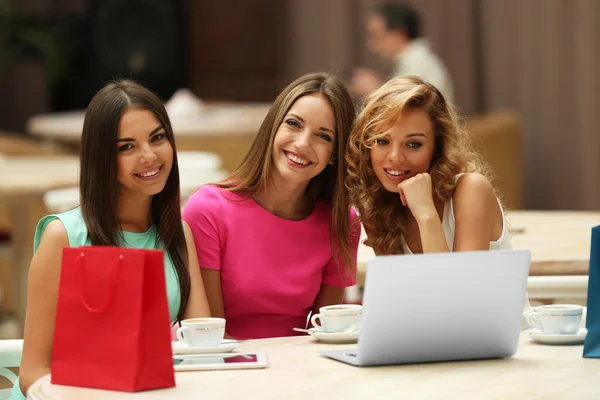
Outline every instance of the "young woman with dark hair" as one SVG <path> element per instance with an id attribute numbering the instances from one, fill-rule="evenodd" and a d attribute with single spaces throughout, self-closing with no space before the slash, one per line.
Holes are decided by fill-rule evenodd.
<path id="1" fill-rule="evenodd" d="M 210 315 L 191 231 L 181 218 L 178 169 L 173 132 L 163 104 L 154 94 L 138 84 L 127 80 L 106 85 L 95 95 L 86 112 L 82 136 L 80 182 L 80 207 L 62 214 L 45 216 L 38 224 L 34 239 L 35 252 L 30 267 L 23 353 L 19 379 L 20 384 L 15 385 L 11 399 L 20 399 L 33 382 L 50 371 L 62 252 L 63 247 L 93 246 L 114 246 L 164 250 L 165 277 L 170 317 L 172 321 Z"/>

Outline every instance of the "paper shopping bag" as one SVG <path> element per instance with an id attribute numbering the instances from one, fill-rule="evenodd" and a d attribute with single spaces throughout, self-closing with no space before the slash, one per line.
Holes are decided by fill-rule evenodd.
<path id="1" fill-rule="evenodd" d="M 600 226 L 592 228 L 591 247 L 589 270 L 587 305 L 587 310 L 586 327 L 588 332 L 585 339 L 584 345 L 583 356 L 593 358 L 600 358 Z"/>
<path id="2" fill-rule="evenodd" d="M 128 392 L 175 386 L 170 335 L 170 324 L 164 271 L 163 252 L 158 250 L 147 250 L 100 246 L 65 248 L 63 252 L 56 318 L 51 369 L 51 382 L 56 384 L 124 391 Z"/>

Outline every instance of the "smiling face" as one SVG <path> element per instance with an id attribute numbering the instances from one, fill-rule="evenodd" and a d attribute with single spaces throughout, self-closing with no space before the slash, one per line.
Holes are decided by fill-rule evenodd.
<path id="1" fill-rule="evenodd" d="M 164 188 L 172 168 L 173 162 L 173 148 L 167 137 L 166 132 L 156 116 L 149 110 L 133 108 L 126 111 L 120 121 L 117 142 L 117 175 L 121 193 L 133 193 L 151 196 L 161 192 Z"/>
<path id="2" fill-rule="evenodd" d="M 418 109 L 407 109 L 393 126 L 387 136 L 377 139 L 376 143 L 370 150 L 371 165 L 377 177 L 386 190 L 393 192 L 398 192 L 398 184 L 407 179 L 420 173 L 428 172 L 431 164 L 435 148 L 435 140 L 433 124 L 429 116 L 425 111 Z"/>
<path id="3" fill-rule="evenodd" d="M 328 100 L 320 93 L 301 96 L 295 101 L 286 114 L 276 133 L 273 143 L 272 159 L 275 173 L 281 177 L 285 182 L 301 184 L 307 184 L 313 178 L 323 171 L 332 159 L 335 146 L 336 137 L 334 112 Z"/>

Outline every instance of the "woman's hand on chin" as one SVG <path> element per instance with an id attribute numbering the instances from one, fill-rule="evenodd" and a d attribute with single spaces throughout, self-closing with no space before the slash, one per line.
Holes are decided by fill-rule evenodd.
<path id="1" fill-rule="evenodd" d="M 403 205 L 407 206 L 417 221 L 425 220 L 433 217 L 437 217 L 437 213 L 433 199 L 431 178 L 428 173 L 420 173 L 398 184 L 399 194 Z"/>

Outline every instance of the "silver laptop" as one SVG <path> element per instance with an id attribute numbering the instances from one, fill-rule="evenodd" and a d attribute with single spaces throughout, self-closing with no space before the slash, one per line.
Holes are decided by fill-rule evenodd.
<path id="1" fill-rule="evenodd" d="M 531 256 L 528 250 L 484 251 L 411 255 L 379 256 L 368 263 L 363 304 L 363 314 L 357 349 L 340 350 L 319 352 L 324 356 L 357 366 L 383 365 L 511 357 L 517 350 Z"/>

